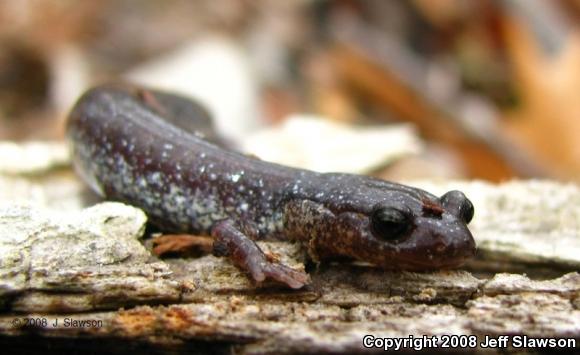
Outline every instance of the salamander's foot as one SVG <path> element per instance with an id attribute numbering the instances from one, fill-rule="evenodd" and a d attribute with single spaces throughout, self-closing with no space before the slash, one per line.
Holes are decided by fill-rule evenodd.
<path id="1" fill-rule="evenodd" d="M 216 224 L 212 229 L 212 235 L 214 238 L 213 255 L 218 256 L 229 256 L 236 266 L 250 274 L 253 280 L 259 283 L 267 279 L 275 280 L 288 286 L 294 289 L 298 289 L 309 283 L 310 279 L 307 273 L 293 269 L 283 264 L 268 260 L 267 256 L 263 252 L 256 243 L 239 230 L 231 220 L 224 220 Z"/>
<path id="2" fill-rule="evenodd" d="M 310 283 L 310 278 L 308 274 L 304 272 L 293 269 L 283 264 L 266 261 L 266 264 L 261 264 L 256 272 L 251 271 L 252 277 L 255 281 L 260 282 L 267 278 L 283 283 L 294 289 L 298 289 Z"/>

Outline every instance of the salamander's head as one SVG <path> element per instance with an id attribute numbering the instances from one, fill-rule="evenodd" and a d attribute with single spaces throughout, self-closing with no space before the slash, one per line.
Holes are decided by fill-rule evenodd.
<path id="1" fill-rule="evenodd" d="M 475 242 L 467 226 L 473 217 L 475 211 L 472 204 L 461 191 L 448 191 L 438 201 L 425 198 L 420 201 L 420 211 L 414 204 L 393 206 L 389 204 L 380 203 L 375 206 L 369 217 L 369 224 L 370 238 L 376 239 L 379 249 L 383 249 L 390 251 L 384 255 L 379 256 L 377 261 L 387 267 L 389 263 L 389 258 L 384 258 L 390 253 L 397 262 L 398 267 L 409 269 L 427 269 L 457 267 L 475 255 L 476 247 Z"/>
<path id="2" fill-rule="evenodd" d="M 457 267 L 475 255 L 476 244 L 467 226 L 474 214 L 473 205 L 461 191 L 450 191 L 438 198 L 424 191 L 400 185 L 389 185 L 387 189 L 382 183 L 380 188 L 374 187 L 373 194 L 364 194 L 366 198 L 359 198 L 361 189 L 350 202 L 336 206 L 329 206 L 333 215 L 332 222 L 329 228 L 332 232 L 327 234 L 319 233 L 317 248 L 322 256 L 342 255 L 348 256 L 386 268 L 413 270 L 424 270 Z M 322 250 L 323 244 L 333 249 L 327 253 Z"/>

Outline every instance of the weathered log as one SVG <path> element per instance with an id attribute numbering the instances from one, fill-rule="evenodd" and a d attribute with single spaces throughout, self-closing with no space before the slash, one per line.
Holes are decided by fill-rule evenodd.
<path id="1" fill-rule="evenodd" d="M 481 347 L 469 349 L 470 342 L 509 336 L 506 351 L 533 351 L 539 344 L 526 349 L 516 347 L 524 334 L 529 337 L 580 341 L 580 240 L 580 191 L 577 186 L 535 181 L 491 185 L 477 182 L 452 184 L 416 183 L 437 193 L 456 187 L 464 191 L 474 202 L 477 212 L 471 228 L 480 247 L 478 258 L 463 270 L 421 273 L 386 271 L 359 264 L 336 263 L 308 264 L 300 246 L 286 242 L 262 242 L 261 246 L 290 265 L 307 268 L 312 277 L 312 285 L 295 292 L 270 283 L 256 285 L 226 260 L 211 256 L 159 259 L 151 253 L 152 239 L 142 240 L 146 218 L 139 209 L 116 203 L 105 203 L 75 212 L 75 203 L 67 203 L 65 210 L 54 209 L 55 192 L 38 180 L 23 182 L 21 177 L 2 177 L 1 183 L 17 182 L 21 187 L 32 186 L 39 193 L 26 195 L 37 207 L 26 207 L 4 200 L 0 212 L 0 343 L 7 349 L 29 350 L 54 349 L 61 350 L 123 352 L 131 351 L 163 353 L 178 351 L 261 353 L 329 352 L 346 353 L 365 350 L 363 339 L 365 334 L 384 339 L 393 348 L 395 338 L 407 339 L 406 350 L 421 346 L 442 348 L 446 335 L 450 346 L 458 342 L 462 350 L 483 351 Z M 65 188 L 63 194 L 71 201 L 71 190 Z M 46 203 L 43 191 L 51 194 L 50 203 Z M 503 350 L 503 343 L 497 343 L 493 350 Z"/>

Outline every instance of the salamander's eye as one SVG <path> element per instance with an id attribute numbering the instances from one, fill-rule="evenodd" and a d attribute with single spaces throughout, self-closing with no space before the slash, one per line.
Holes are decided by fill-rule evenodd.
<path id="1" fill-rule="evenodd" d="M 467 225 L 472 219 L 474 215 L 474 207 L 470 200 L 466 199 L 463 203 L 461 209 L 461 217 Z"/>
<path id="2" fill-rule="evenodd" d="M 462 219 L 466 224 L 470 222 L 474 215 L 474 207 L 470 200 L 460 191 L 455 190 L 445 193 L 441 198 L 441 202 L 443 206 L 453 214 L 458 217 Z"/>
<path id="3" fill-rule="evenodd" d="M 403 210 L 391 207 L 386 207 L 382 206 L 375 209 L 371 216 L 371 223 L 373 234 L 376 236 L 386 240 L 395 240 L 405 235 L 405 232 L 410 228 L 410 212 L 407 208 Z"/>

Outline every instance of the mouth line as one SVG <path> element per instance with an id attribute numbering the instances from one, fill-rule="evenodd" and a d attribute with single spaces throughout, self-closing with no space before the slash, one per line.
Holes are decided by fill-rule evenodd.
<path id="1" fill-rule="evenodd" d="M 472 257 L 468 256 L 463 256 L 463 257 L 446 260 L 431 262 L 427 259 L 423 259 L 419 260 L 410 258 L 399 259 L 396 266 L 392 266 L 387 265 L 382 268 L 389 269 L 395 269 L 415 271 L 423 271 L 445 269 L 452 269 L 457 268 L 461 266 L 467 262 Z"/>

